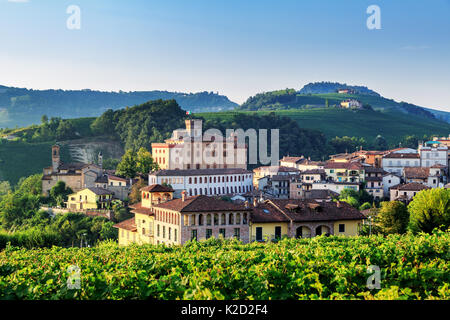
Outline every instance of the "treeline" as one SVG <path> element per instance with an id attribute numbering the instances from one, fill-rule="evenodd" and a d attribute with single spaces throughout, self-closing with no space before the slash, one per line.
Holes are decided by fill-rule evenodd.
<path id="1" fill-rule="evenodd" d="M 167 99 L 174 99 L 185 109 L 194 112 L 227 110 L 235 108 L 237 104 L 229 100 L 227 97 L 214 92 L 208 92 L 188 93 L 163 91 L 107 92 L 88 90 L 33 90 L 22 88 L 16 88 L 0 86 L 0 109 L 6 109 L 8 116 L 8 126 L 13 127 L 17 125 L 23 126 L 38 123 L 41 115 L 46 114 L 50 117 L 75 118 L 78 117 L 97 117 L 109 108 L 116 110 L 125 107 L 143 103 L 150 100 Z"/>
<path id="2" fill-rule="evenodd" d="M 298 156 L 302 155 L 318 160 L 322 159 L 324 155 L 329 154 L 330 151 L 324 134 L 318 131 L 300 128 L 297 122 L 291 118 L 278 116 L 274 113 L 270 113 L 266 115 L 251 115 L 240 113 L 220 120 L 216 119 L 211 119 L 205 120 L 205 130 L 212 128 L 219 129 L 224 135 L 227 129 L 240 129 L 247 130 L 252 128 L 256 130 L 263 129 L 279 129 L 279 150 L 280 156 L 287 155 Z M 269 134 L 267 146 L 270 147 L 270 136 Z"/>
<path id="3" fill-rule="evenodd" d="M 287 89 L 283 90 L 280 90 L 269 92 L 260 93 L 250 97 L 238 108 L 241 110 L 255 111 L 260 110 L 282 110 L 303 108 L 309 106 L 339 106 L 341 100 L 337 99 L 327 99 L 319 96 L 303 95 L 298 94 L 294 89 Z"/>
<path id="4" fill-rule="evenodd" d="M 298 93 L 305 94 L 321 94 L 334 93 L 338 91 L 336 90 L 343 89 L 351 89 L 360 94 L 379 96 L 379 94 L 372 90 L 371 90 L 364 86 L 354 86 L 348 85 L 344 83 L 330 82 L 317 82 L 313 83 L 310 83 L 304 86 Z"/>

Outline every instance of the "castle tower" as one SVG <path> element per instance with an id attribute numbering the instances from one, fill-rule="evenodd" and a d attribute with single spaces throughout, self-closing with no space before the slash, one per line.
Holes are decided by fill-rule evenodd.
<path id="1" fill-rule="evenodd" d="M 198 137 L 202 136 L 202 120 L 200 119 L 194 119 L 190 120 L 185 120 L 186 129 L 190 137 Z"/>
<path id="2" fill-rule="evenodd" d="M 58 145 L 54 145 L 53 147 L 52 145 L 52 164 L 53 172 L 57 172 L 60 164 L 60 148 Z"/>
<path id="3" fill-rule="evenodd" d="M 104 167 L 102 167 L 103 163 L 103 158 L 101 150 L 98 155 L 98 164 L 101 169 Z"/>

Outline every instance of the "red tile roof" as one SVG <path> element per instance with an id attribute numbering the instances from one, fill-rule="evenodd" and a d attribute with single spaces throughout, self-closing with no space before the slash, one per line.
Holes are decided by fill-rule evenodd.
<path id="1" fill-rule="evenodd" d="M 157 184 L 153 184 L 155 185 L 152 185 L 142 188 L 141 191 L 150 192 L 174 192 L 174 190 L 172 188 L 165 186 Z"/>
<path id="2" fill-rule="evenodd" d="M 420 183 L 409 183 L 407 184 L 401 184 L 394 186 L 390 188 L 391 190 L 408 191 L 419 191 L 429 189 L 431 188 Z"/>
<path id="3" fill-rule="evenodd" d="M 199 196 L 186 197 L 184 202 L 182 199 L 176 199 L 163 203 L 154 205 L 155 208 L 167 209 L 172 210 L 179 212 L 200 212 L 223 211 L 244 211 L 251 210 L 246 208 L 243 204 L 238 204 L 203 195 L 197 195 Z"/>
<path id="4" fill-rule="evenodd" d="M 130 205 L 129 208 L 132 209 L 131 212 L 134 213 L 149 215 L 150 216 L 154 214 L 152 209 L 151 208 L 147 208 L 142 206 L 142 203 L 136 203 L 138 204 Z"/>
<path id="5" fill-rule="evenodd" d="M 135 223 L 135 219 L 133 216 L 133 218 L 126 220 L 114 225 L 113 227 L 120 229 L 124 229 L 134 232 L 138 231 Z"/>
<path id="6" fill-rule="evenodd" d="M 344 202 L 318 202 L 314 200 L 275 199 L 270 200 L 266 200 L 264 204 L 259 204 L 253 214 L 251 219 L 255 222 L 271 222 L 284 221 L 303 222 L 326 221 L 351 220 L 360 220 L 365 219 L 365 216 L 356 209 Z"/>

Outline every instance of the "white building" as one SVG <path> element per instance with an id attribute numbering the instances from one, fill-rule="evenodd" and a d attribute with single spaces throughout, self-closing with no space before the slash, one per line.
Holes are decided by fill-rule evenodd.
<path id="1" fill-rule="evenodd" d="M 390 195 L 390 189 L 391 187 L 399 185 L 401 183 L 401 179 L 400 176 L 397 175 L 392 173 L 388 173 L 384 175 L 383 176 L 383 188 L 385 197 Z"/>
<path id="2" fill-rule="evenodd" d="M 431 167 L 435 165 L 441 165 L 447 167 L 448 165 L 448 146 L 438 143 L 431 144 L 431 142 L 423 146 L 419 146 L 419 150 L 421 165 L 423 167 Z"/>
<path id="3" fill-rule="evenodd" d="M 186 190 L 188 196 L 203 195 L 212 196 L 219 195 L 244 194 L 253 190 L 253 173 L 247 170 L 238 168 L 231 168 L 225 169 L 202 169 L 180 170 L 162 170 L 155 172 L 149 174 L 149 185 L 158 184 L 169 184 L 175 191 L 174 196 L 180 197 L 183 190 Z"/>
<path id="4" fill-rule="evenodd" d="M 392 152 L 382 157 L 382 168 L 386 171 L 401 176 L 403 175 L 403 169 L 406 167 L 419 167 L 421 162 L 419 153 L 402 153 Z"/>

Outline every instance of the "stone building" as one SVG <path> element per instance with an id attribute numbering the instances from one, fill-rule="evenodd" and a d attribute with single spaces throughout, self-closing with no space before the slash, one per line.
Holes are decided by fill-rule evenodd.
<path id="1" fill-rule="evenodd" d="M 72 163 L 65 164 L 61 162 L 60 155 L 60 148 L 57 144 L 52 147 L 52 166 L 43 169 L 42 188 L 43 195 L 48 195 L 50 190 L 58 181 L 62 181 L 75 192 L 76 192 L 89 187 L 95 187 L 95 182 L 99 176 L 101 176 L 103 171 L 101 165 L 101 153 L 99 156 L 99 160 L 100 166 L 94 164 Z"/>

